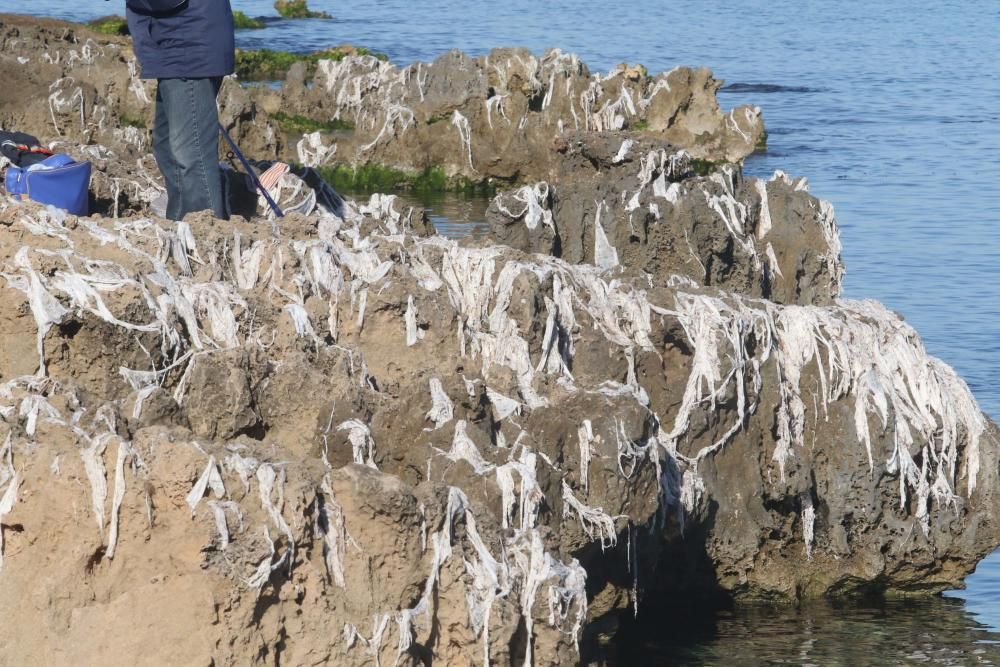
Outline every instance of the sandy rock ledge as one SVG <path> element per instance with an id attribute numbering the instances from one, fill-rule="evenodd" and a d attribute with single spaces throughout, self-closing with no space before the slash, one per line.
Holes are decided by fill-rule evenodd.
<path id="1" fill-rule="evenodd" d="M 5 646 L 7 660 L 92 662 L 109 652 L 224 664 L 401 661 L 576 663 L 587 652 L 587 624 L 655 596 L 687 591 L 785 599 L 866 589 L 920 591 L 954 586 L 997 541 L 991 509 L 997 484 L 996 433 L 953 370 L 925 354 L 913 330 L 875 303 L 839 300 L 828 306 L 783 305 L 683 282 L 650 285 L 645 273 L 577 264 L 498 246 L 475 247 L 413 234 L 391 199 L 389 209 L 347 203 L 340 216 L 289 217 L 274 238 L 266 225 L 70 217 L 30 204 L 0 204 L 4 312 L 0 510 L 4 540 L 0 608 L 32 628 Z"/>

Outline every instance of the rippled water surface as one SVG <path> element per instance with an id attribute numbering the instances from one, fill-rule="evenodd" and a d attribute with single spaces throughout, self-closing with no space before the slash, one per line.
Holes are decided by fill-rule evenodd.
<path id="1" fill-rule="evenodd" d="M 730 667 L 753 667 L 764 665 L 840 666 L 929 664 L 962 666 L 1000 664 L 1000 636 L 972 618 L 960 600 L 933 598 L 920 600 L 837 604 L 819 603 L 796 609 L 766 607 L 742 608 L 732 611 L 678 615 L 649 615 L 640 627 L 625 636 L 627 648 L 617 663 L 624 665 L 648 664 L 643 658 L 655 654 L 658 663 Z"/>
<path id="2" fill-rule="evenodd" d="M 724 108 L 748 102 L 762 107 L 769 134 L 769 152 L 748 158 L 746 170 L 763 177 L 778 169 L 809 177 L 812 193 L 834 203 L 841 227 L 849 297 L 874 297 L 903 314 L 920 331 L 929 350 L 958 369 L 988 413 L 1000 416 L 1000 391 L 994 382 L 1000 365 L 1000 33 L 1000 2 L 805 1 L 799 3 L 641 0 L 625 3 L 578 0 L 479 2 L 436 0 L 344 3 L 314 0 L 309 5 L 335 15 L 332 21 L 292 21 L 238 34 L 240 46 L 311 50 L 347 42 L 386 52 L 396 63 L 431 59 L 453 47 L 477 54 L 498 46 L 556 47 L 578 53 L 593 70 L 605 70 L 622 61 L 643 63 L 653 72 L 679 65 L 705 65 L 728 84 L 719 97 Z M 742 609 L 715 615 L 682 632 L 672 631 L 646 653 L 689 664 L 997 664 L 1000 632 L 1000 557 L 987 559 L 956 598 L 876 606 L 818 607 L 795 611 Z M 80 2 L 64 0 L 0 0 L 0 9 L 80 19 L 122 12 L 123 0 Z M 433 218 L 447 233 L 461 233 L 461 222 L 481 217 L 482 202 L 443 198 L 429 202 Z M 233 0 L 234 7 L 252 15 L 273 15 L 270 0 Z"/>

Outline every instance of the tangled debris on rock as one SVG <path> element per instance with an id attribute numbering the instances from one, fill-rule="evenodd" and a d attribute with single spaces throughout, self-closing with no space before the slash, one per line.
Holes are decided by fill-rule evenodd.
<path id="1" fill-rule="evenodd" d="M 523 49 L 497 49 L 487 56 L 473 58 L 454 50 L 432 62 L 399 67 L 372 55 L 351 55 L 339 50 L 327 61 L 318 53 L 292 66 L 280 91 L 265 87 L 243 88 L 227 80 L 220 97 L 223 121 L 242 147 L 259 158 L 296 157 L 286 146 L 284 135 L 268 116 L 274 113 L 353 128 L 336 134 L 336 149 L 324 157 L 357 168 L 372 164 L 415 174 L 434 167 L 452 181 L 514 183 L 551 179 L 562 162 L 556 137 L 566 131 L 639 133 L 688 152 L 699 160 L 737 162 L 753 151 L 765 135 L 760 109 L 746 106 L 722 113 L 714 96 L 721 83 L 706 69 L 679 68 L 651 77 L 643 67 L 620 66 L 607 74 L 593 74 L 574 55 L 552 50 L 540 58 Z M 0 122 L 39 136 L 57 135 L 88 144 L 130 145 L 139 156 L 147 153 L 147 138 L 140 128 L 151 124 L 153 83 L 142 81 L 127 38 L 108 36 L 74 24 L 6 15 L 0 28 L 6 88 L 18 91 L 16 99 L 0 98 Z"/>
<path id="2" fill-rule="evenodd" d="M 831 205 L 808 194 L 806 179 L 791 179 L 779 171 L 769 181 L 743 177 L 739 167 L 724 165 L 707 175 L 697 176 L 688 151 L 665 148 L 661 143 L 607 133 L 566 133 L 564 159 L 552 183 L 543 181 L 503 192 L 494 199 L 487 215 L 495 240 L 517 248 L 610 268 L 620 265 L 642 269 L 661 281 L 679 275 L 699 283 L 783 303 L 830 304 L 839 293 L 843 274 L 838 233 Z"/>
<path id="3" fill-rule="evenodd" d="M 737 162 L 753 151 L 764 134 L 761 112 L 757 107 L 740 107 L 725 114 L 720 110 L 714 93 L 722 83 L 713 79 L 708 69 L 677 68 L 652 78 L 643 69 L 621 66 L 604 75 L 591 73 L 574 55 L 552 50 L 540 58 L 523 49 L 498 49 L 475 59 L 455 50 L 428 64 L 418 63 L 402 68 L 370 56 L 320 62 L 311 81 L 306 80 L 304 67 L 291 70 L 280 92 L 255 91 L 263 106 L 325 120 L 350 120 L 356 130 L 338 138 L 338 159 L 353 165 L 378 164 L 418 172 L 430 167 L 442 167 L 449 178 L 507 183 L 550 178 L 561 162 L 556 137 L 566 131 L 638 131 L 688 151 L 698 159 Z"/>
<path id="4" fill-rule="evenodd" d="M 998 488 L 997 432 L 954 371 L 926 353 L 913 329 L 876 303 L 840 299 L 839 241 L 830 206 L 808 195 L 800 179 L 749 180 L 729 166 L 700 177 L 690 170 L 694 147 L 612 132 L 564 133 L 566 145 L 534 163 L 545 180 L 499 195 L 490 217 L 505 245 L 445 240 L 390 195 L 330 208 L 317 200 L 276 224 L 195 216 L 174 224 L 149 213 L 158 182 L 141 140 L 121 127 L 122 100 L 144 109 L 124 41 L 82 42 L 53 22 L 5 23 L 3 63 L 32 30 L 66 35 L 55 51 L 61 80 L 43 100 L 59 128 L 81 128 L 65 146 L 107 163 L 94 185 L 107 213 L 83 219 L 30 203 L 0 202 L 0 510 L 0 613 L 23 626 L 0 650 L 8 662 L 91 663 L 109 654 L 142 655 L 151 662 L 398 664 L 572 664 L 594 654 L 594 627 L 681 592 L 788 600 L 865 591 L 934 591 L 956 585 L 1000 540 L 992 512 Z M 104 81 L 75 105 L 66 67 L 83 74 L 102 57 Z M 332 148 L 309 135 L 296 146 L 304 162 L 321 163 Z M 231 85 L 224 112 L 249 127 L 256 106 L 228 104 L 244 91 Z M 437 84 L 413 74 L 425 96 Z"/>

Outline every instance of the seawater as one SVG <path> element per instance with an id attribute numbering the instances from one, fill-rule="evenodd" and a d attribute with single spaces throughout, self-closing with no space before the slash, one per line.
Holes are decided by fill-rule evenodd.
<path id="1" fill-rule="evenodd" d="M 994 380 L 1000 367 L 1000 27 L 1000 3 L 975 1 L 922 3 L 802 0 L 798 3 L 635 0 L 625 3 L 573 0 L 482 2 L 437 0 L 346 3 L 312 0 L 309 6 L 332 13 L 335 19 L 278 22 L 263 30 L 238 33 L 240 47 L 309 51 L 347 42 L 387 53 L 394 62 L 428 61 L 455 47 L 476 55 L 498 46 L 525 46 L 537 52 L 553 47 L 579 54 L 594 72 L 606 70 L 621 62 L 644 63 L 653 73 L 680 65 L 710 67 L 727 85 L 718 95 L 723 108 L 748 103 L 761 106 L 769 134 L 769 150 L 745 161 L 748 174 L 767 177 L 776 169 L 809 177 L 811 193 L 833 202 L 842 233 L 847 297 L 876 299 L 902 314 L 921 334 L 929 351 L 957 368 L 989 415 L 1000 415 L 1000 388 Z M 637 631 L 633 658 L 689 664 L 997 664 L 1000 654 L 1000 556 L 986 559 L 963 591 L 927 600 L 781 609 L 738 609 L 689 620 L 643 619 L 656 633 Z M 63 0 L 0 0 L 0 10 L 81 20 L 123 11 L 123 1 L 74 3 Z M 447 234 L 461 234 L 481 218 L 484 202 L 443 198 L 430 202 L 432 216 Z M 233 0 L 234 7 L 252 15 L 274 15 L 271 0 Z"/>

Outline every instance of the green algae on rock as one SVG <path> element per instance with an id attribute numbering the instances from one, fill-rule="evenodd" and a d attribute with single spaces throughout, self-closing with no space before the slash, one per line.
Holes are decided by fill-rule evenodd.
<path id="1" fill-rule="evenodd" d="M 757 142 L 754 147 L 754 152 L 766 152 L 768 149 L 768 133 L 765 129 L 761 134 Z"/>
<path id="2" fill-rule="evenodd" d="M 712 160 L 693 158 L 690 162 L 690 168 L 693 173 L 698 176 L 707 176 L 719 170 L 724 166 L 733 164 L 725 160 Z"/>
<path id="3" fill-rule="evenodd" d="M 340 61 L 349 56 L 358 56 L 371 55 L 382 61 L 389 59 L 386 54 L 373 51 L 365 47 L 358 47 L 347 44 L 309 53 L 299 53 L 279 50 L 263 49 L 254 49 L 250 50 L 236 49 L 236 73 L 239 78 L 245 80 L 277 80 L 283 78 L 296 62 L 305 62 L 307 70 L 307 76 L 311 77 L 315 72 L 317 64 L 320 60 Z"/>
<path id="4" fill-rule="evenodd" d="M 318 170 L 322 177 L 336 189 L 351 192 L 372 192 L 402 190 L 424 193 L 445 192 L 476 193 L 486 195 L 496 194 L 496 185 L 487 181 L 478 182 L 464 177 L 448 177 L 441 167 L 429 167 L 419 172 L 402 170 L 378 164 L 365 164 L 356 167 L 344 164 L 339 165 L 319 167 Z"/>
<path id="5" fill-rule="evenodd" d="M 273 80 L 282 78 L 292 65 L 300 61 L 305 61 L 309 67 L 315 68 L 315 61 L 310 60 L 309 54 L 301 54 L 284 51 L 267 49 L 251 50 L 238 49 L 236 53 L 236 74 L 240 79 L 251 80 Z"/>
<path id="6" fill-rule="evenodd" d="M 143 130 L 147 129 L 147 124 L 144 120 L 124 114 L 120 114 L 119 117 L 119 122 L 122 127 L 132 127 Z"/>
<path id="7" fill-rule="evenodd" d="M 286 18 L 314 18 L 327 19 L 332 18 L 330 14 L 322 11 L 313 11 L 309 9 L 306 0 L 276 0 L 274 4 L 275 10 L 282 16 Z"/>
<path id="8" fill-rule="evenodd" d="M 128 24 L 126 18 L 119 16 L 111 15 L 98 18 L 91 21 L 85 25 L 91 29 L 102 34 L 111 35 L 119 35 L 123 36 L 129 34 Z"/>
<path id="9" fill-rule="evenodd" d="M 235 10 L 233 13 L 234 25 L 236 29 L 262 29 L 266 27 L 265 23 L 257 18 L 253 18 L 241 11 Z"/>
<path id="10" fill-rule="evenodd" d="M 317 131 L 326 132 L 339 131 L 347 131 L 355 129 L 355 125 L 352 121 L 337 119 L 322 121 L 299 115 L 292 115 L 280 111 L 270 114 L 270 117 L 278 125 L 280 129 L 286 132 L 302 134 Z"/>

